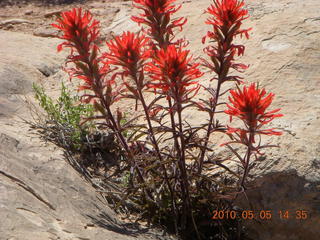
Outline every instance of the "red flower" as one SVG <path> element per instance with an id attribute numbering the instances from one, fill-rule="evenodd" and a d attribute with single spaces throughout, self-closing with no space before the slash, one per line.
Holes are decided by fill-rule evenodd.
<path id="1" fill-rule="evenodd" d="M 224 32 L 232 27 L 232 30 L 236 30 L 233 35 L 241 34 L 245 34 L 249 39 L 248 30 L 243 30 L 239 31 L 242 21 L 248 18 L 248 11 L 242 8 L 244 7 L 244 1 L 235 0 L 214 0 L 214 4 L 211 5 L 206 11 L 213 16 L 206 21 L 207 24 L 212 25 L 218 27 L 220 26 L 222 31 Z"/>
<path id="2" fill-rule="evenodd" d="M 123 76 L 131 75 L 132 76 L 136 76 L 136 73 L 142 71 L 143 63 L 150 56 L 150 52 L 148 48 L 149 39 L 143 35 L 136 35 L 130 32 L 125 32 L 120 36 L 118 36 L 109 42 L 106 43 L 109 49 L 109 53 L 105 53 L 103 57 L 107 59 L 106 63 L 111 64 L 116 66 L 120 66 L 124 69 L 120 74 Z"/>
<path id="3" fill-rule="evenodd" d="M 62 13 L 61 16 L 57 20 L 57 24 L 53 24 L 51 25 L 63 31 L 63 35 L 59 38 L 67 40 L 58 46 L 58 51 L 60 51 L 65 47 L 75 48 L 79 54 L 74 60 L 79 60 L 77 59 L 88 55 L 89 51 L 94 47 L 96 47 L 94 43 L 97 40 L 99 32 L 99 21 L 93 20 L 91 13 L 87 11 L 82 15 L 82 8 L 74 9 Z"/>
<path id="4" fill-rule="evenodd" d="M 185 101 L 191 98 L 189 95 L 193 91 L 195 95 L 199 89 L 198 81 L 193 80 L 203 75 L 198 68 L 199 64 L 195 63 L 192 63 L 192 57 L 188 57 L 189 51 L 184 49 L 183 51 L 181 47 L 177 47 L 174 45 L 170 45 L 165 49 L 161 49 L 157 51 L 154 57 L 154 61 L 148 65 L 147 70 L 150 74 L 153 80 L 149 87 L 161 90 L 161 94 L 165 94 L 169 97 L 178 98 L 182 101 Z M 194 87 L 188 89 L 192 84 Z"/>
<path id="5" fill-rule="evenodd" d="M 116 100 L 114 96 L 118 94 L 119 90 L 113 92 L 112 85 L 114 85 L 113 80 L 105 80 L 105 76 L 112 71 L 108 65 L 100 66 L 101 59 L 98 56 L 98 48 L 95 42 L 97 41 L 99 33 L 99 22 L 93 19 L 93 18 L 89 11 L 83 12 L 81 8 L 75 8 L 70 11 L 63 12 L 57 20 L 57 24 L 53 24 L 51 25 L 63 31 L 63 35 L 59 38 L 67 40 L 58 46 L 58 51 L 61 51 L 63 47 L 68 47 L 72 49 L 67 62 L 71 62 L 75 64 L 75 67 L 66 69 L 70 76 L 70 78 L 76 77 L 84 81 L 83 85 L 79 86 L 79 90 L 92 90 L 94 93 L 82 95 L 82 100 L 88 102 L 95 98 L 101 98 L 105 97 L 105 101 L 110 103 Z"/>
<path id="6" fill-rule="evenodd" d="M 233 116 L 237 117 L 242 120 L 243 120 L 247 128 L 247 132 L 255 132 L 260 134 L 271 135 L 281 135 L 281 133 L 273 131 L 273 129 L 263 130 L 259 130 L 262 126 L 272 121 L 274 118 L 284 116 L 281 114 L 274 114 L 281 109 L 277 109 L 267 112 L 266 110 L 272 102 L 274 95 L 272 92 L 265 97 L 266 93 L 265 89 L 259 89 L 253 82 L 248 89 L 245 85 L 242 90 L 238 88 L 238 91 L 231 90 L 230 92 L 233 97 L 229 97 L 229 100 L 233 106 L 227 104 L 228 110 L 225 111 L 225 113 L 230 115 L 230 122 Z M 228 132 L 238 132 L 234 128 L 230 128 Z"/>
<path id="7" fill-rule="evenodd" d="M 248 18 L 248 10 L 243 9 L 244 3 L 243 1 L 235 0 L 214 0 L 214 3 L 206 11 L 212 16 L 207 19 L 206 24 L 212 25 L 214 31 L 208 31 L 205 37 L 203 37 L 203 44 L 207 37 L 217 44 L 214 46 L 207 46 L 204 50 L 211 59 L 212 64 L 204 59 L 204 65 L 217 74 L 219 78 L 213 78 L 222 82 L 227 81 L 236 81 L 241 84 L 241 77 L 237 76 L 227 76 L 230 68 L 232 68 L 240 72 L 248 67 L 246 65 L 234 62 L 234 58 L 237 53 L 239 56 L 244 54 L 245 47 L 242 45 L 236 45 L 232 43 L 235 36 L 244 34 L 249 39 L 248 29 L 245 30 L 241 29 L 242 21 Z"/>
<path id="8" fill-rule="evenodd" d="M 140 17 L 134 16 L 130 19 L 140 24 L 145 24 L 150 28 L 148 34 L 162 47 L 168 45 L 173 38 L 173 28 L 180 28 L 182 31 L 182 26 L 186 23 L 186 19 L 182 17 L 171 21 L 171 15 L 176 12 L 181 8 L 181 5 L 177 7 L 173 3 L 177 0 L 134 0 L 132 1 L 138 5 L 134 5 L 135 7 L 144 11 L 144 13 L 138 16 Z"/>
<path id="9" fill-rule="evenodd" d="M 100 75 L 104 71 L 109 71 L 105 69 L 100 71 L 98 64 L 97 54 L 98 48 L 94 42 L 97 40 L 99 32 L 98 27 L 99 22 L 93 19 L 89 11 L 87 11 L 83 14 L 81 8 L 75 8 L 69 11 L 63 12 L 57 20 L 57 24 L 53 24 L 51 25 L 63 31 L 63 35 L 59 38 L 67 40 L 59 45 L 58 46 L 58 51 L 61 51 L 65 47 L 71 48 L 71 52 L 68 57 L 69 61 L 75 63 L 76 67 L 74 68 L 70 68 L 66 70 L 69 74 L 70 78 L 75 77 L 83 80 L 85 84 L 79 87 L 79 90 L 92 89 L 93 85 L 97 85 L 97 83 L 100 79 Z M 76 52 L 79 55 L 75 55 Z"/>

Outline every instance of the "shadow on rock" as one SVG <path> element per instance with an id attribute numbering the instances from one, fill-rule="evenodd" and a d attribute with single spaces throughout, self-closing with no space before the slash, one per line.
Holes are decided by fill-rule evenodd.
<path id="1" fill-rule="evenodd" d="M 113 219 L 106 213 L 102 212 L 96 216 L 90 215 L 85 215 L 88 217 L 92 220 L 92 223 L 98 226 L 107 230 L 115 232 L 121 234 L 137 237 L 138 235 L 148 233 L 149 229 L 147 228 L 143 229 L 142 230 L 140 225 L 136 223 L 119 223 L 117 222 Z"/>
<path id="2" fill-rule="evenodd" d="M 243 211 L 253 210 L 255 217 L 256 221 L 244 220 L 246 226 L 250 232 L 250 236 L 254 236 L 254 239 L 272 239 L 283 240 L 287 239 L 294 240 L 308 239 L 313 240 L 318 240 L 320 221 L 320 183 L 307 181 L 303 176 L 298 176 L 296 171 L 290 171 L 288 172 L 274 173 L 266 175 L 254 181 L 255 188 L 246 191 L 249 201 L 247 201 L 244 195 L 237 200 L 237 205 L 242 207 Z M 270 219 L 265 218 L 265 211 L 270 211 L 271 215 Z M 249 205 L 250 203 L 253 209 Z"/>

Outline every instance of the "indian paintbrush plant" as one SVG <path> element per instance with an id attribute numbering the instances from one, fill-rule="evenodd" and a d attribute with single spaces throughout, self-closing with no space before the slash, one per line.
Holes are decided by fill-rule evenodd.
<path id="1" fill-rule="evenodd" d="M 272 145 L 261 145 L 261 135 L 278 135 L 282 134 L 272 129 L 265 129 L 264 126 L 282 114 L 275 114 L 280 110 L 267 111 L 275 95 L 266 91 L 253 84 L 246 88 L 245 81 L 236 72 L 241 73 L 249 67 L 236 61 L 238 57 L 244 55 L 245 47 L 235 42 L 237 36 L 249 38 L 249 29 L 243 29 L 242 24 L 249 16 L 242 0 L 214 0 L 205 12 L 210 15 L 206 22 L 211 28 L 202 39 L 203 44 L 209 39 L 209 43 L 204 48 L 204 52 L 207 56 L 197 61 L 191 54 L 186 39 L 176 39 L 176 31 L 182 31 L 187 19 L 183 17 L 175 19 L 174 15 L 182 6 L 175 4 L 175 0 L 133 0 L 133 6 L 143 11 L 131 19 L 143 27 L 139 33 L 125 32 L 106 43 L 108 50 L 102 53 L 97 45 L 99 34 L 99 22 L 93 19 L 89 11 L 85 11 L 80 8 L 62 13 L 53 26 L 61 30 L 60 38 L 65 41 L 57 47 L 59 52 L 64 48 L 70 49 L 67 63 L 72 63 L 72 67 L 65 68 L 71 78 L 77 78 L 83 81 L 78 90 L 84 91 L 82 102 L 92 103 L 96 111 L 95 119 L 103 120 L 108 130 L 113 132 L 125 156 L 122 160 L 130 170 L 123 192 L 123 197 L 118 205 L 129 199 L 141 210 L 141 216 L 153 223 L 164 225 L 184 239 L 207 239 L 220 231 L 214 229 L 215 225 L 211 222 L 203 221 L 205 215 L 209 220 L 212 210 L 219 206 L 228 207 L 235 199 L 234 195 L 245 191 L 247 178 L 253 162 L 264 149 Z M 232 171 L 220 161 L 214 159 L 214 149 L 210 146 L 216 132 L 225 133 L 231 140 L 223 144 L 234 154 L 242 168 L 240 174 Z M 239 177 L 238 185 L 232 188 L 231 183 L 219 181 L 211 171 L 212 167 L 219 167 Z M 185 117 L 186 109 L 203 112 L 208 115 L 207 123 L 192 127 Z M 118 102 L 129 102 L 133 99 L 135 110 L 141 113 L 123 122 L 124 114 L 117 106 Z M 222 112 L 243 121 L 243 128 L 232 127 L 217 120 L 217 114 Z M 207 69 L 212 76 L 208 77 L 215 87 L 205 87 L 201 79 L 207 76 L 200 69 Z M 232 144 L 240 144 L 247 151 L 243 157 Z M 236 90 L 222 89 L 225 82 L 234 82 Z M 229 104 L 218 101 L 229 91 Z M 206 100 L 198 97 L 205 92 L 210 96 Z M 227 198 L 229 204 L 221 205 L 221 200 Z M 225 111 L 217 111 L 225 104 Z"/>

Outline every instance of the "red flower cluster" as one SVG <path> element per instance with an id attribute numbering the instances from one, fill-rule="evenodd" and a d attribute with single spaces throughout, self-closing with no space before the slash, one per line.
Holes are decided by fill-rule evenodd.
<path id="1" fill-rule="evenodd" d="M 70 11 L 63 12 L 57 20 L 57 24 L 52 24 L 52 26 L 57 28 L 63 31 L 63 35 L 59 38 L 66 40 L 68 40 L 58 45 L 58 51 L 62 51 L 63 47 L 68 47 L 76 49 L 80 55 L 71 60 L 79 60 L 84 57 L 88 57 L 88 52 L 89 54 L 91 48 L 96 47 L 95 43 L 93 43 L 97 40 L 99 33 L 99 21 L 93 20 L 92 16 L 88 10 L 82 15 L 82 8 L 75 8 Z"/>
<path id="2" fill-rule="evenodd" d="M 122 77 L 130 75 L 131 76 L 136 76 L 137 72 L 141 72 L 142 70 L 144 61 L 150 57 L 150 52 L 148 48 L 149 39 L 143 35 L 136 35 L 130 32 L 125 32 L 120 36 L 118 36 L 109 42 L 106 43 L 110 51 L 102 56 L 106 59 L 106 63 L 121 67 L 124 69 L 120 73 Z"/>
<path id="3" fill-rule="evenodd" d="M 163 47 L 169 44 L 173 37 L 173 29 L 178 27 L 182 31 L 182 26 L 186 23 L 187 19 L 182 17 L 171 21 L 171 15 L 176 12 L 181 8 L 181 5 L 177 7 L 173 3 L 177 0 L 133 0 L 134 4 L 135 3 L 139 5 L 134 5 L 135 7 L 144 11 L 144 13 L 138 16 L 140 17 L 134 16 L 130 19 L 140 24 L 145 24 L 150 28 L 148 34 L 162 47 Z"/>
<path id="4" fill-rule="evenodd" d="M 165 94 L 169 97 L 173 97 L 174 99 L 179 98 L 181 102 L 188 100 L 190 98 L 189 94 L 193 92 L 196 94 L 199 89 L 199 85 L 197 81 L 193 80 L 200 77 L 203 75 L 198 68 L 199 64 L 195 63 L 192 63 L 192 57 L 188 57 L 189 51 L 187 50 L 182 50 L 182 48 L 174 45 L 170 45 L 165 49 L 161 49 L 157 51 L 154 57 L 154 61 L 150 63 L 147 69 L 151 76 L 153 80 L 149 87 L 157 89 L 160 89 L 161 93 Z M 196 85 L 193 87 L 188 89 L 186 88 L 192 85 Z"/>
<path id="5" fill-rule="evenodd" d="M 237 52 L 238 56 L 243 55 L 245 47 L 242 45 L 236 45 L 232 43 L 235 36 L 244 34 L 248 39 L 249 37 L 248 31 L 251 29 L 240 29 L 243 20 L 248 19 L 248 10 L 243 9 L 244 3 L 243 1 L 233 0 L 214 0 L 214 4 L 209 7 L 206 12 L 213 16 L 207 19 L 206 24 L 212 25 L 214 31 L 208 31 L 207 35 L 203 39 L 203 44 L 207 37 L 213 40 L 218 45 L 214 46 L 209 46 L 204 49 L 205 53 L 207 53 L 211 59 L 212 64 L 204 60 L 204 65 L 216 73 L 220 77 L 214 78 L 222 82 L 227 81 L 234 81 L 241 82 L 239 76 L 227 76 L 230 68 L 232 68 L 238 71 L 244 70 L 248 67 L 246 65 L 234 62 L 234 57 Z"/>
<path id="6" fill-rule="evenodd" d="M 51 25 L 63 31 L 63 35 L 59 38 L 67 40 L 58 46 L 58 51 L 61 51 L 65 47 L 71 48 L 71 52 L 68 57 L 69 61 L 74 63 L 77 67 L 66 69 L 70 76 L 69 78 L 76 77 L 85 81 L 84 85 L 80 86 L 78 90 L 83 90 L 88 89 L 92 90 L 102 88 L 101 79 L 102 77 L 109 69 L 105 67 L 103 68 L 99 68 L 99 61 L 97 57 L 98 48 L 95 42 L 98 38 L 99 30 L 99 22 L 93 19 L 89 11 L 83 13 L 81 8 L 75 8 L 70 11 L 63 12 L 57 20 L 57 24 L 53 24 Z M 92 99 L 91 95 L 88 100 Z M 77 55 L 73 54 L 77 53 Z"/>
<path id="7" fill-rule="evenodd" d="M 206 21 L 207 24 L 212 25 L 216 27 L 220 26 L 222 30 L 227 30 L 233 27 L 232 30 L 235 31 L 234 34 L 235 35 L 244 33 L 249 39 L 248 30 L 239 30 L 243 20 L 248 19 L 248 11 L 242 8 L 244 7 L 244 1 L 234 0 L 215 0 L 213 5 L 210 6 L 206 11 L 213 16 Z M 232 27 L 236 24 L 237 26 Z"/>
<path id="8" fill-rule="evenodd" d="M 242 120 L 245 124 L 247 129 L 245 130 L 241 129 L 229 128 L 229 133 L 238 132 L 242 137 L 248 132 L 269 135 L 281 135 L 281 132 L 277 132 L 272 129 L 264 130 L 259 130 L 262 126 L 272 121 L 274 118 L 284 116 L 281 114 L 274 114 L 281 109 L 276 109 L 272 111 L 266 112 L 266 110 L 272 102 L 274 95 L 273 93 L 269 93 L 266 97 L 266 93 L 265 89 L 259 89 L 253 82 L 248 89 L 245 85 L 242 90 L 238 88 L 238 91 L 231 90 L 230 92 L 233 97 L 229 97 L 229 101 L 233 106 L 227 104 L 229 109 L 224 112 L 230 115 L 230 122 L 233 116 L 237 117 Z M 254 142 L 254 139 L 251 140 Z"/>

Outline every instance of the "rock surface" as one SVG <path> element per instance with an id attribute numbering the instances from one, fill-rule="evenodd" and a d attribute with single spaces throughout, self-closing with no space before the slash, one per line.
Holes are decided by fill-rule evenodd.
<path id="1" fill-rule="evenodd" d="M 36 28 L 33 33 L 34 36 L 43 37 L 56 37 L 58 33 L 56 29 L 54 29 L 50 26 L 41 26 L 43 27 Z"/>
<path id="2" fill-rule="evenodd" d="M 17 24 L 24 24 L 22 23 L 30 24 L 31 22 L 25 19 L 10 19 L 0 22 L 0 25 Z"/>
<path id="3" fill-rule="evenodd" d="M 245 22 L 246 27 L 252 27 L 250 40 L 245 40 L 246 52 L 241 62 L 251 65 L 244 75 L 246 82 L 258 82 L 269 91 L 276 94 L 274 108 L 280 107 L 284 117 L 275 120 L 271 126 L 283 129 L 284 134 L 280 137 L 265 139 L 281 147 L 266 150 L 266 156 L 258 162 L 252 172 L 252 182 L 256 184 L 256 188 L 248 192 L 248 196 L 255 210 L 272 210 L 272 220 L 261 220 L 260 224 L 253 221 L 245 221 L 253 239 L 267 240 L 272 239 L 282 240 L 319 239 L 320 233 L 320 45 L 320 29 L 319 0 L 281 0 L 276 2 L 271 0 L 246 0 L 251 18 Z M 45 79 L 47 88 L 54 92 L 59 85 L 54 80 L 59 78 L 59 67 L 66 56 L 62 54 L 56 55 L 55 48 L 59 40 L 41 38 L 0 30 L 0 123 L 2 127 L 0 131 L 0 216 L 5 221 L 0 226 L 0 235 L 7 239 L 76 239 L 132 239 L 137 235 L 142 239 L 155 238 L 151 235 L 140 235 L 138 230 L 124 230 L 124 225 L 115 220 L 115 216 L 97 196 L 93 189 L 64 161 L 59 151 L 52 146 L 40 146 L 39 140 L 30 136 L 25 125 L 17 122 L 20 116 L 27 117 L 27 111 L 19 97 L 23 94 L 30 94 L 32 82 Z M 204 22 L 206 16 L 203 12 L 211 2 L 207 0 L 179 1 L 185 3 L 177 16 L 187 16 L 188 22 L 183 33 L 190 42 L 190 48 L 195 56 L 202 55 L 201 39 L 208 29 Z M 95 8 L 104 29 L 106 37 L 111 30 L 115 35 L 127 30 L 135 31 L 139 29 L 130 20 L 130 14 L 135 13 L 130 2 L 112 3 L 104 8 L 101 2 L 92 2 L 90 7 Z M 202 116 L 188 111 L 187 116 L 191 123 L 197 123 Z M 308 217 L 304 220 L 296 220 L 297 210 L 307 211 Z M 279 210 L 289 211 L 290 219 L 280 219 Z M 239 199 L 239 205 L 246 210 L 250 210 L 246 200 Z M 209 84 L 209 73 L 203 79 L 203 84 Z M 114 20 L 103 16 L 109 11 Z M 222 155 L 228 152 L 223 149 L 217 149 Z M 30 193 L 32 188 L 36 194 Z"/>

